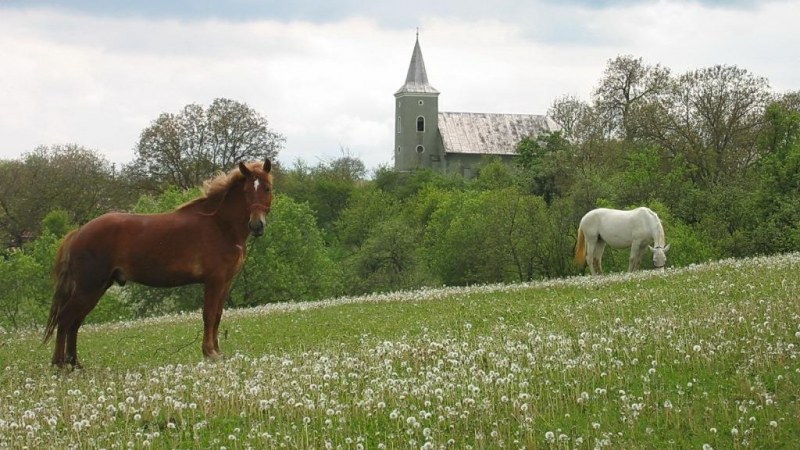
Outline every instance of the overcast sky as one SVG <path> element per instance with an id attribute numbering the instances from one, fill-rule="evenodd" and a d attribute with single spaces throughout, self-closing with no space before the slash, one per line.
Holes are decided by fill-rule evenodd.
<path id="1" fill-rule="evenodd" d="M 430 83 L 440 91 L 439 104 L 442 111 L 544 114 L 555 98 L 568 94 L 588 100 L 609 60 L 619 55 L 642 57 L 647 64 L 660 64 L 678 73 L 719 64 L 736 65 L 769 80 L 774 93 L 800 89 L 800 31 L 800 1 L 772 1 L 494 0 L 395 1 L 123 0 L 0 0 L 0 159 L 17 158 L 40 145 L 75 143 L 99 152 L 112 162 L 123 165 L 132 159 L 139 134 L 163 112 L 177 113 L 188 103 L 207 105 L 220 96 L 245 103 L 267 118 L 271 127 L 288 139 L 278 161 L 290 165 L 299 158 L 313 165 L 347 154 L 361 159 L 370 168 L 392 164 L 394 92 L 404 83 L 417 29 Z"/>

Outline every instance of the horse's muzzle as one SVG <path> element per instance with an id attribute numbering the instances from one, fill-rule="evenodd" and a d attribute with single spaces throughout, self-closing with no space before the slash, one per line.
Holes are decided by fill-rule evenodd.
<path id="1" fill-rule="evenodd" d="M 265 230 L 265 220 L 251 220 L 249 223 L 249 227 L 252 234 L 256 237 L 263 235 Z"/>

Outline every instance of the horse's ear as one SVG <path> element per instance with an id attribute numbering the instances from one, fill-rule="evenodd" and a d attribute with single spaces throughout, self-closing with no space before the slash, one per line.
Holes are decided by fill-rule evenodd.
<path id="1" fill-rule="evenodd" d="M 670 244 L 668 244 L 664 247 L 663 251 L 666 253 L 669 250 L 670 246 Z"/>
<path id="2" fill-rule="evenodd" d="M 653 246 L 649 245 L 648 244 L 648 249 L 652 252 L 656 251 L 655 250 Z"/>
<path id="3" fill-rule="evenodd" d="M 269 173 L 271 170 L 271 162 L 269 158 L 266 158 L 263 167 L 263 171 L 267 173 Z"/>
<path id="4" fill-rule="evenodd" d="M 251 176 L 251 172 L 243 162 L 239 162 L 239 169 L 242 174 L 246 177 L 250 177 Z"/>

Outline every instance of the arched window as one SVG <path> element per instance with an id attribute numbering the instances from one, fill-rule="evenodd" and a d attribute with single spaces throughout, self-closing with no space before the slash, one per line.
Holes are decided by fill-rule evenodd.
<path id="1" fill-rule="evenodd" d="M 399 115 L 397 118 L 397 127 L 396 125 L 397 133 L 400 134 L 401 132 L 401 118 Z"/>
<path id="2" fill-rule="evenodd" d="M 424 117 L 420 116 L 417 119 L 417 131 L 420 132 L 424 132 L 425 130 L 425 121 Z"/>
<path id="3" fill-rule="evenodd" d="M 424 147 L 422 145 L 418 145 L 416 148 L 416 151 L 421 154 L 422 153 L 424 152 Z"/>

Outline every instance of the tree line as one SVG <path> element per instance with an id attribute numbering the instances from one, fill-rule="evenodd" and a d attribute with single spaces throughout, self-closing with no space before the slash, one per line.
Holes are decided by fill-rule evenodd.
<path id="1" fill-rule="evenodd" d="M 562 130 L 521 141 L 514 166 L 486 157 L 474 180 L 427 170 L 401 174 L 384 167 L 369 175 L 362 161 L 347 155 L 312 166 L 300 161 L 286 167 L 275 166 L 275 201 L 264 237 L 251 241 L 247 260 L 229 298 L 229 307 L 252 306 L 270 302 L 315 300 L 327 297 L 433 286 L 522 281 L 579 274 L 572 261 L 577 222 L 590 208 L 650 206 L 661 217 L 671 249 L 668 265 L 679 266 L 720 258 L 800 250 L 800 92 L 773 93 L 767 81 L 735 66 L 717 66 L 675 75 L 668 69 L 627 55 L 610 60 L 590 100 L 567 96 L 557 98 L 548 112 Z M 70 229 L 112 209 L 148 213 L 170 210 L 199 194 L 202 181 L 247 159 L 276 158 L 285 141 L 262 116 L 241 102 L 218 98 L 209 106 L 189 105 L 176 114 L 162 114 L 141 134 L 132 163 L 118 169 L 96 152 L 76 145 L 40 147 L 18 159 L 0 161 L 0 254 L 0 327 L 9 329 L 43 322 L 51 297 L 50 273 L 59 239 Z M 203 296 L 197 287 L 158 290 L 130 284 L 112 288 L 89 317 L 90 322 L 107 321 L 197 309 Z M 608 271 L 627 268 L 627 252 L 611 252 L 603 260 Z"/>

